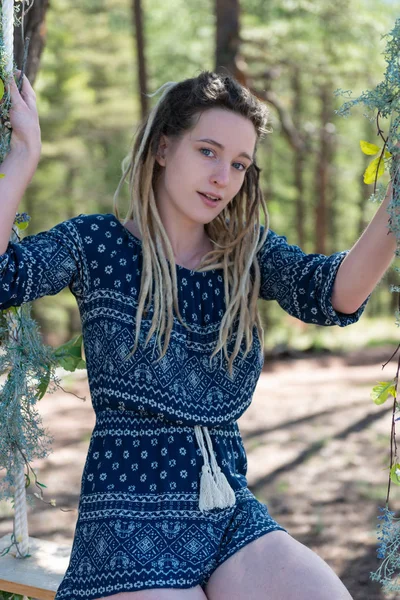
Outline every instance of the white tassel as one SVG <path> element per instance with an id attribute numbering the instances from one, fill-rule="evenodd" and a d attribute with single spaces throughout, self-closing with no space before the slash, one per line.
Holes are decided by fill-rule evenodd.
<path id="1" fill-rule="evenodd" d="M 202 512 L 207 511 L 220 506 L 223 502 L 222 495 L 211 472 L 210 465 L 205 463 L 202 468 L 202 472 L 200 482 L 200 490 L 199 507 Z"/>
<path id="2" fill-rule="evenodd" d="M 203 456 L 204 462 L 200 482 L 200 490 L 199 507 L 201 511 L 210 510 L 213 508 L 226 508 L 236 505 L 236 496 L 226 477 L 219 467 L 215 457 L 211 439 L 207 427 L 202 428 L 199 426 L 195 426 L 195 432 L 197 440 Z M 204 443 L 203 435 L 205 435 L 211 460 L 211 465 L 210 465 Z"/>
<path id="3" fill-rule="evenodd" d="M 236 498 L 235 494 L 226 477 L 218 465 L 217 466 L 217 471 L 214 475 L 216 482 L 217 486 L 220 491 L 223 503 L 219 508 L 231 507 L 236 504 Z"/>

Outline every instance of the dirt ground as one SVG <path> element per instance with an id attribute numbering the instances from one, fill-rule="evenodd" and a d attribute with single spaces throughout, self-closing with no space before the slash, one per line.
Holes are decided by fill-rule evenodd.
<path id="1" fill-rule="evenodd" d="M 355 600 L 379 600 L 385 598 L 379 585 L 369 580 L 369 572 L 377 568 L 376 549 L 376 518 L 379 506 L 383 506 L 386 494 L 390 420 L 390 405 L 375 406 L 369 397 L 371 387 L 377 382 L 394 377 L 396 364 L 392 362 L 382 371 L 381 366 L 392 354 L 393 346 L 346 354 L 266 360 L 266 367 L 261 377 L 251 406 L 239 421 L 248 457 L 248 485 L 258 498 L 267 504 L 271 513 L 293 536 L 313 549 L 330 564 L 349 589 Z M 91 432 L 95 422 L 86 380 L 82 374 L 62 380 L 65 389 L 86 397 L 86 401 L 62 392 L 46 396 L 40 403 L 40 411 L 45 425 L 54 437 L 53 452 L 46 460 L 33 463 L 41 481 L 47 485 L 47 499 L 56 498 L 57 508 L 37 501 L 35 508 L 29 508 L 29 532 L 31 536 L 68 544 L 72 543 L 76 519 L 81 477 Z M 11 509 L 4 501 L 0 506 L 0 536 L 12 531 Z M 392 509 L 400 511 L 400 488 L 392 490 Z"/>

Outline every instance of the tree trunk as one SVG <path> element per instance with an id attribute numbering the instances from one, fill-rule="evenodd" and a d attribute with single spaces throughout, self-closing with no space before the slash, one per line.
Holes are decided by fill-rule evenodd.
<path id="1" fill-rule="evenodd" d="M 23 63 L 24 51 L 24 40 L 29 37 L 30 40 L 29 49 L 25 72 L 31 84 L 33 85 L 39 69 L 41 55 L 45 45 L 46 37 L 46 26 L 45 19 L 49 4 L 49 0 L 36 0 L 23 17 L 22 25 L 15 28 L 14 37 L 14 51 L 15 61 L 17 68 L 21 69 Z"/>
<path id="2" fill-rule="evenodd" d="M 294 149 L 294 180 L 296 191 L 296 213 L 295 218 L 298 243 L 300 247 L 304 247 L 305 241 L 305 217 L 304 180 L 303 174 L 305 166 L 305 153 Z M 292 79 L 292 87 L 294 99 L 293 102 L 293 123 L 297 130 L 301 128 L 302 114 L 302 90 L 300 69 L 295 66 Z"/>
<path id="3" fill-rule="evenodd" d="M 239 17 L 240 9 L 239 4 L 239 0 L 216 0 L 215 6 L 216 16 L 216 71 L 224 73 L 228 72 L 235 77 L 242 83 L 242 76 L 237 66 L 238 56 L 240 44 L 240 40 L 239 29 L 240 31 Z"/>
<path id="4" fill-rule="evenodd" d="M 333 112 L 332 99 L 333 94 L 330 85 L 323 85 L 320 91 L 321 110 L 320 123 L 319 149 L 317 159 L 315 185 L 316 194 L 315 217 L 316 232 L 315 249 L 316 252 L 326 254 L 327 250 L 328 217 L 329 213 L 329 196 L 330 164 L 333 156 L 332 145 L 333 136 L 332 133 L 332 125 L 329 121 Z"/>
<path id="5" fill-rule="evenodd" d="M 327 221 L 329 246 L 327 249 L 328 253 L 334 252 L 338 249 L 340 244 L 338 223 L 339 197 L 339 191 L 338 186 L 339 178 L 339 174 L 335 165 L 335 161 L 337 154 L 337 139 L 336 130 L 332 124 L 329 124 L 332 128 L 329 138 L 330 152 L 329 150 L 328 181 L 328 210 Z"/>
<path id="6" fill-rule="evenodd" d="M 147 70 L 145 56 L 145 43 L 143 21 L 143 13 L 141 0 L 133 0 L 132 9 L 133 7 L 133 22 L 135 34 L 137 58 L 138 69 L 139 89 L 142 119 L 145 118 L 148 113 L 149 107 L 147 92 Z"/>

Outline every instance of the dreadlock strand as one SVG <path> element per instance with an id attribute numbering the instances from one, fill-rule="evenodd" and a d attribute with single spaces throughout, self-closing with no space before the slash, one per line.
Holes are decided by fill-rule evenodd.
<path id="1" fill-rule="evenodd" d="M 143 266 L 137 312 L 134 351 L 137 347 L 144 311 L 149 311 L 153 302 L 153 317 L 146 345 L 152 335 L 156 333 L 160 357 L 167 351 L 174 323 L 175 314 L 184 327 L 190 328 L 183 320 L 179 309 L 177 271 L 172 247 L 158 212 L 154 196 L 153 181 L 157 173 L 156 155 L 162 134 L 178 138 L 192 127 L 195 119 L 202 111 L 218 106 L 238 113 L 251 120 L 259 138 L 266 132 L 266 108 L 229 78 L 213 74 L 203 73 L 199 77 L 176 84 L 169 81 L 156 92 L 160 94 L 158 102 L 140 128 L 130 157 L 123 167 L 123 174 L 114 197 L 114 213 L 118 215 L 118 197 L 124 182 L 128 180 L 131 200 L 127 215 L 136 223 L 142 239 L 142 252 Z M 244 345 L 245 356 L 251 350 L 254 326 L 261 340 L 263 333 L 261 321 L 257 306 L 261 277 L 257 255 L 268 235 L 268 216 L 265 200 L 259 186 L 259 170 L 254 162 L 246 173 L 241 190 L 213 221 L 204 226 L 205 231 L 212 245 L 212 250 L 203 257 L 197 271 L 223 270 L 225 311 L 220 323 L 218 339 L 210 360 L 222 349 L 231 374 L 234 361 Z M 260 209 L 264 212 L 265 228 L 260 236 Z M 228 343 L 231 339 L 236 341 L 229 357 Z M 165 342 L 161 348 L 162 336 Z"/>

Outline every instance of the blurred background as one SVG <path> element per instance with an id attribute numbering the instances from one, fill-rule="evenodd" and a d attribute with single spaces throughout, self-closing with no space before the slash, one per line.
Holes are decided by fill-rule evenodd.
<path id="1" fill-rule="evenodd" d="M 153 101 L 146 97 L 165 82 L 193 76 L 204 70 L 227 69 L 270 106 L 270 131 L 259 150 L 258 162 L 262 170 L 262 187 L 268 203 L 271 228 L 308 252 L 330 253 L 351 247 L 378 207 L 368 200 L 373 190 L 361 180 L 369 158 L 360 152 L 360 138 L 379 144 L 374 124 L 358 110 L 348 120 L 334 114 L 344 100 L 335 96 L 335 89 L 352 90 L 356 95 L 380 82 L 385 67 L 383 35 L 392 28 L 399 9 L 392 0 L 249 0 L 85 0 L 36 0 L 26 19 L 27 32 L 32 34 L 28 72 L 37 92 L 43 139 L 43 152 L 40 166 L 21 207 L 33 217 L 28 233 L 38 232 L 80 213 L 112 212 L 112 198 L 120 177 L 122 158 L 127 154 L 138 123 Z M 266 352 L 278 354 L 299 350 L 319 351 L 379 344 L 396 338 L 393 314 L 398 300 L 389 290 L 390 283 L 397 283 L 397 274 L 391 268 L 372 296 L 361 324 L 343 330 L 305 325 L 289 317 L 274 303 L 260 303 L 264 320 Z M 49 344 L 59 344 L 80 331 L 80 320 L 74 298 L 65 290 L 56 301 L 47 297 L 34 304 L 34 313 Z M 22 56 L 21 39 L 16 38 L 16 55 Z"/>
<path id="2" fill-rule="evenodd" d="M 271 228 L 308 252 L 330 253 L 351 247 L 378 208 L 369 199 L 373 190 L 362 182 L 368 158 L 360 152 L 361 138 L 377 144 L 375 124 L 363 116 L 361 109 L 346 120 L 334 114 L 343 101 L 333 93 L 339 88 L 358 94 L 380 82 L 385 68 L 383 35 L 391 30 L 399 13 L 398 2 L 385 0 L 178 0 L 36 0 L 26 19 L 26 28 L 32 39 L 27 72 L 37 91 L 43 142 L 41 164 L 20 208 L 33 217 L 28 232 L 36 233 L 81 213 L 112 212 L 112 198 L 121 174 L 121 161 L 128 152 L 135 129 L 153 101 L 145 96 L 167 82 L 194 76 L 202 70 L 227 69 L 270 106 L 270 131 L 259 150 L 258 161 L 262 171 L 262 187 L 267 199 Z M 376 516 L 386 497 L 391 406 L 375 406 L 368 395 L 378 380 L 395 377 L 397 358 L 381 371 L 399 342 L 394 313 L 399 299 L 388 288 L 399 280 L 392 267 L 377 287 L 360 322 L 347 328 L 308 326 L 289 316 L 274 303 L 260 303 L 265 329 L 266 362 L 252 404 L 239 421 L 248 459 L 248 482 L 251 490 L 289 532 L 327 560 L 349 588 L 355 600 L 384 600 L 380 584 L 370 582 L 369 573 L 379 567 L 376 555 Z M 54 438 L 52 455 L 34 464 L 40 481 L 47 485 L 47 499 L 56 498 L 57 508 L 41 502 L 29 510 L 30 536 L 71 544 L 74 535 L 82 471 L 95 418 L 90 402 L 85 370 L 73 374 L 61 373 L 63 388 L 40 401 L 40 415 Z M 32 309 L 47 342 L 56 346 L 81 331 L 75 298 L 66 290 L 55 299 L 48 297 L 35 302 Z M 12 506 L 0 502 L 0 535 L 12 531 Z M 392 509 L 400 511 L 399 488 L 392 490 Z M 21 38 L 16 35 L 16 57 L 22 57 Z"/>

